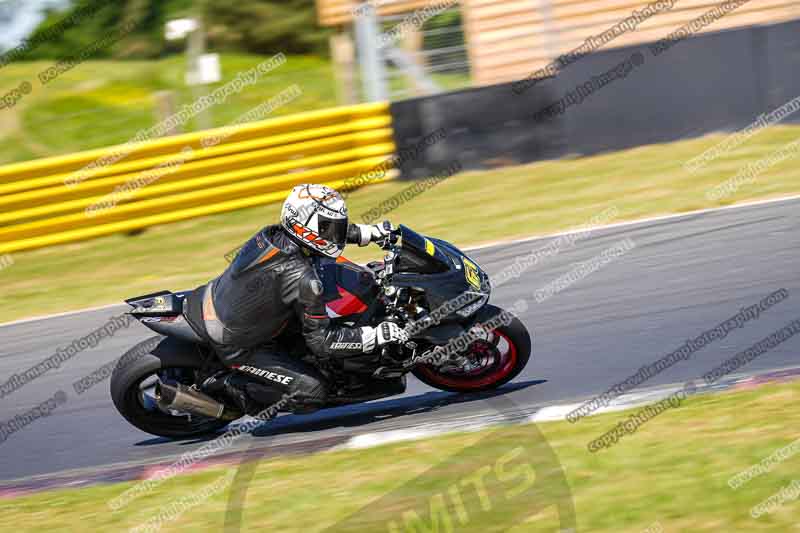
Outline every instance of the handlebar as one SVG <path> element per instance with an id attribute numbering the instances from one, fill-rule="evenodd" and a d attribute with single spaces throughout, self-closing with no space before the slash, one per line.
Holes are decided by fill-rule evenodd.
<path id="1" fill-rule="evenodd" d="M 395 229 L 390 232 L 383 240 L 378 242 L 380 248 L 386 251 L 397 251 L 395 246 L 400 236 L 400 229 Z"/>

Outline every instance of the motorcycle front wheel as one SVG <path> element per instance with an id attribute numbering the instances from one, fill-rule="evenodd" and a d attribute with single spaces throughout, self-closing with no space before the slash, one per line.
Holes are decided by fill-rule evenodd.
<path id="1" fill-rule="evenodd" d="M 432 387 L 449 392 L 478 392 L 497 388 L 510 381 L 520 374 L 530 360 L 532 345 L 530 335 L 526 328 L 518 318 L 514 317 L 509 324 L 500 326 L 492 331 L 486 341 L 481 340 L 473 342 L 464 353 L 476 363 L 474 367 L 464 371 L 457 372 L 453 371 L 445 372 L 432 365 L 419 365 L 411 372 L 422 382 Z M 504 310 L 488 304 L 482 311 L 479 321 L 483 324 Z"/>

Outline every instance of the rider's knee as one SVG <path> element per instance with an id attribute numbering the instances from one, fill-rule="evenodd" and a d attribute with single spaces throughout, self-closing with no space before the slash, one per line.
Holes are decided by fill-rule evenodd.
<path id="1" fill-rule="evenodd" d="M 327 400 L 327 391 L 325 385 L 321 380 L 314 376 L 308 375 L 301 375 L 291 385 L 289 391 L 295 405 L 294 412 L 308 412 L 316 410 L 324 406 Z"/>

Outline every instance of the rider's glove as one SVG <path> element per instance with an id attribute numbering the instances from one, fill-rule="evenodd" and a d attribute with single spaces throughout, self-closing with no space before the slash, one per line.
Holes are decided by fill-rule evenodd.
<path id="1" fill-rule="evenodd" d="M 369 327 L 361 327 L 362 333 L 363 348 L 365 353 L 371 352 L 376 346 L 380 347 L 390 343 L 402 343 L 408 341 L 408 333 L 394 322 L 382 322 L 377 328 Z"/>
<path id="2" fill-rule="evenodd" d="M 392 225 L 389 221 L 383 221 L 382 223 L 373 225 L 367 224 L 356 224 L 359 230 L 360 236 L 358 244 L 361 246 L 365 246 L 372 242 L 380 241 L 386 238 L 394 229 Z"/>
<path id="3" fill-rule="evenodd" d="M 388 343 L 397 343 L 406 342 L 408 339 L 408 335 L 406 331 L 395 323 L 393 322 L 382 322 L 377 329 L 377 341 L 378 347 Z"/>

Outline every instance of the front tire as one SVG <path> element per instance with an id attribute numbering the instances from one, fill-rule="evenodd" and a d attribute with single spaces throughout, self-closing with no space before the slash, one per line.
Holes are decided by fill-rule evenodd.
<path id="1" fill-rule="evenodd" d="M 151 434 L 174 439 L 192 437 L 212 433 L 226 426 L 228 422 L 223 420 L 180 414 L 167 413 L 158 408 L 146 391 L 155 385 L 155 378 L 172 380 L 191 385 L 201 367 L 202 361 L 197 346 L 171 338 L 155 336 L 135 346 L 122 357 L 112 373 L 110 387 L 113 402 L 118 411 L 126 420 L 139 429 Z"/>
<path id="2" fill-rule="evenodd" d="M 487 362 L 480 370 L 468 373 L 446 373 L 431 365 L 419 365 L 412 372 L 414 376 L 427 385 L 444 391 L 461 393 L 485 391 L 495 389 L 509 382 L 520 374 L 530 359 L 532 345 L 530 335 L 527 329 L 518 318 L 514 317 L 508 325 L 502 325 L 492 331 L 494 350 L 489 346 L 480 346 L 477 340 L 467 350 L 481 350 L 475 357 Z M 484 323 L 504 311 L 496 306 L 486 305 L 477 319 L 479 323 Z"/>

